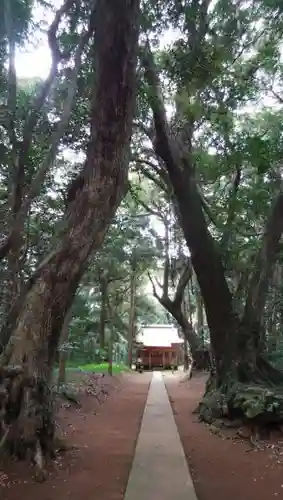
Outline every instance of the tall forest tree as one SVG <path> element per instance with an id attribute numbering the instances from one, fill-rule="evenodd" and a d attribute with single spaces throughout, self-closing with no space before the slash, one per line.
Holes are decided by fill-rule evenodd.
<path id="1" fill-rule="evenodd" d="M 127 176 L 130 140 L 135 98 L 135 75 L 138 34 L 139 6 L 138 0 L 120 0 L 114 3 L 98 1 L 92 6 L 96 8 L 91 14 L 92 31 L 96 30 L 93 46 L 93 80 L 90 125 L 90 138 L 85 163 L 68 198 L 68 202 L 59 240 L 52 251 L 41 263 L 30 280 L 23 296 L 17 305 L 18 309 L 15 320 L 10 325 L 11 331 L 10 338 L 2 356 L 2 364 L 19 367 L 20 375 L 12 378 L 8 398 L 17 398 L 14 426 L 18 426 L 21 448 L 26 447 L 52 452 L 53 447 L 54 427 L 52 414 L 50 407 L 48 385 L 65 315 L 71 304 L 76 290 L 84 272 L 89 258 L 93 251 L 100 247 L 106 231 L 125 192 Z M 5 416 L 1 423 L 1 433 L 5 433 Z M 6 376 L 7 372 L 4 366 L 1 370 L 1 377 Z"/>
<path id="2" fill-rule="evenodd" d="M 219 416 L 225 411 L 231 417 L 240 414 L 252 417 L 263 416 L 268 421 L 282 419 L 283 403 L 281 396 L 273 388 L 282 383 L 282 374 L 275 370 L 264 358 L 260 349 L 261 321 L 269 282 L 279 252 L 279 242 L 282 232 L 282 199 L 281 186 L 270 211 L 260 247 L 255 262 L 255 269 L 249 279 L 246 301 L 242 317 L 236 312 L 231 291 L 225 275 L 224 259 L 208 228 L 206 217 L 207 208 L 199 184 L 195 158 L 194 137 L 195 128 L 206 119 L 206 109 L 200 109 L 207 89 L 214 92 L 219 111 L 227 116 L 227 122 L 235 104 L 234 90 L 240 92 L 241 81 L 236 82 L 225 101 L 223 82 L 217 82 L 226 64 L 235 65 L 239 64 L 247 39 L 251 45 L 256 46 L 260 32 L 255 39 L 250 31 L 252 24 L 245 6 L 241 6 L 242 21 L 231 2 L 225 13 L 228 17 L 216 33 L 213 28 L 213 16 L 221 15 L 222 2 L 218 2 L 214 8 L 207 2 L 193 2 L 191 6 L 186 2 L 178 11 L 178 23 L 184 34 L 176 43 L 171 52 L 172 59 L 165 60 L 169 74 L 180 70 L 183 57 L 188 56 L 187 72 L 194 76 L 194 82 L 179 74 L 176 109 L 176 114 L 169 120 L 167 116 L 161 82 L 149 41 L 144 45 L 142 58 L 148 98 L 152 112 L 153 124 L 149 134 L 155 156 L 162 162 L 164 172 L 169 178 L 178 207 L 179 218 L 190 253 L 193 267 L 197 277 L 204 304 L 216 369 L 214 380 L 208 385 L 207 394 L 202 404 L 203 415 L 207 412 Z M 231 145 L 229 155 L 237 170 L 230 200 L 230 209 L 226 223 L 229 228 L 234 216 L 234 203 L 241 178 L 237 158 Z M 264 34 L 260 51 L 270 44 L 275 32 L 268 31 L 271 22 L 278 14 L 277 10 L 268 10 L 263 1 L 261 14 L 266 13 L 266 29 L 269 34 Z M 258 68 L 252 57 L 246 65 L 246 74 L 241 77 L 247 82 L 253 78 Z M 233 41 L 236 33 L 243 38 L 243 46 L 240 53 Z M 224 139 L 229 142 L 229 124 L 223 121 Z M 188 112 L 181 105 L 185 95 L 187 99 Z M 225 36 L 229 46 L 229 56 L 224 48 Z M 233 29 L 231 18 L 233 12 L 237 20 Z M 217 71 L 213 66 L 218 56 Z M 227 238 L 227 227 L 222 239 Z M 210 408 L 213 400 L 216 408 Z M 210 397 L 216 390 L 216 397 Z M 208 46 L 211 42 L 212 54 Z M 256 384 L 251 390 L 250 384 Z M 172 12 L 173 17 L 177 11 Z"/>
<path id="3" fill-rule="evenodd" d="M 129 272 L 142 283 L 144 273 L 150 270 L 147 260 L 159 267 L 162 250 L 165 257 L 163 293 L 159 298 L 184 329 L 192 322 L 192 301 L 184 300 L 192 274 L 197 280 L 195 305 L 198 309 L 198 326 L 203 336 L 203 311 L 207 322 L 215 366 L 200 408 L 203 418 L 211 419 L 224 414 L 232 418 L 238 415 L 270 421 L 282 420 L 283 402 L 279 389 L 283 376 L 267 359 L 266 345 L 279 334 L 282 324 L 281 283 L 282 269 L 282 101 L 283 69 L 279 53 L 283 30 L 282 6 L 277 1 L 257 0 L 251 5 L 245 1 L 173 0 L 164 2 L 148 0 L 141 1 L 141 16 L 138 0 L 86 1 L 66 0 L 56 13 L 47 34 L 52 60 L 50 73 L 45 82 L 19 82 L 15 70 L 15 49 L 27 38 L 33 19 L 33 2 L 14 0 L 0 5 L 1 49 L 0 53 L 1 81 L 0 132 L 1 136 L 0 203 L 1 218 L 0 269 L 2 281 L 0 317 L 1 381 L 5 388 L 5 401 L 0 404 L 15 410 L 12 414 L 1 412 L 0 434 L 15 448 L 52 451 L 54 427 L 49 383 L 65 318 L 80 284 L 80 300 L 86 290 L 101 288 L 100 332 L 101 344 L 105 344 L 104 332 L 111 330 L 111 346 L 115 318 L 132 339 L 134 321 L 129 325 L 129 304 L 123 301 L 129 281 Z M 178 274 L 175 297 L 170 297 L 168 275 L 172 270 L 166 237 L 156 252 L 151 249 L 162 237 L 155 239 L 144 232 L 133 243 L 129 228 L 137 216 L 152 215 L 161 198 L 170 204 L 170 219 L 183 233 L 189 252 L 191 265 Z M 117 250 L 108 243 L 91 261 L 91 256 L 100 248 L 114 216 L 118 206 L 127 193 L 135 196 L 134 175 L 147 192 L 149 182 L 156 187 L 153 205 L 149 197 L 136 195 L 140 209 L 133 207 L 122 251 L 122 264 L 117 266 Z M 66 163 L 61 152 L 65 148 L 84 155 L 86 161 L 74 161 L 60 187 L 55 178 L 55 172 L 64 178 Z M 141 302 L 147 305 L 140 286 L 132 303 L 132 320 L 136 319 Z M 70 327 L 73 335 L 94 326 L 89 305 L 84 301 L 87 328 Z M 172 40 L 168 47 L 159 44 L 168 29 Z M 267 96 L 273 99 L 273 109 L 258 104 Z M 246 104 L 256 104 L 261 111 L 249 111 Z M 166 221 L 167 212 L 161 202 L 161 218 Z M 19 432 L 8 436 L 11 423 Z M 89 274 L 84 284 L 83 279 L 87 268 Z M 141 45 L 137 51 L 139 29 Z M 106 324 L 111 317 L 111 329 Z"/>

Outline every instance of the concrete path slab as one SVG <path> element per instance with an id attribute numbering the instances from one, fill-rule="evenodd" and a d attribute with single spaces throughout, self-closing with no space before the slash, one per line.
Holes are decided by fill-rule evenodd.
<path id="1" fill-rule="evenodd" d="M 197 500 L 192 480 L 188 468 L 182 445 L 179 436 L 161 372 L 154 372 L 148 396 L 134 458 L 124 500 Z"/>

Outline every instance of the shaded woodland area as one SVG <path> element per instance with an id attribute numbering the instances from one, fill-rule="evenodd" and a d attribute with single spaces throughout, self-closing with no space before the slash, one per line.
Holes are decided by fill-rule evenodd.
<path id="1" fill-rule="evenodd" d="M 283 8 L 279 0 L 232 1 L 186 0 L 114 0 L 66 0 L 57 11 L 47 2 L 27 0 L 6 0 L 0 4 L 0 275 L 0 448 L 21 456 L 30 448 L 33 458 L 53 456 L 55 432 L 52 381 L 54 368 L 62 358 L 86 363 L 102 358 L 112 362 L 113 356 L 131 365 L 135 335 L 141 323 L 176 323 L 195 361 L 201 349 L 209 349 L 212 367 L 205 394 L 199 406 L 200 418 L 210 422 L 217 418 L 242 419 L 266 424 L 283 422 L 282 267 L 283 194 L 282 190 L 283 112 L 283 71 L 282 58 Z M 34 40 L 36 31 L 47 27 L 38 16 L 38 8 L 47 9 L 52 20 L 46 33 L 52 62 L 47 79 L 22 79 L 17 74 L 15 61 L 19 48 Z"/>

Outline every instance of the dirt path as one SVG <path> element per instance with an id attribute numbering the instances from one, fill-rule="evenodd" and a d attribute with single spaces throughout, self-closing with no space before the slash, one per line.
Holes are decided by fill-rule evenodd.
<path id="1" fill-rule="evenodd" d="M 213 434 L 207 427 L 197 421 L 197 416 L 192 413 L 203 393 L 205 380 L 205 376 L 197 376 L 188 382 L 181 382 L 178 376 L 165 375 L 166 385 L 178 429 L 195 485 L 198 500 L 209 500 L 213 499 L 222 500 L 262 500 L 283 499 L 283 451 L 275 453 L 278 447 L 274 444 L 263 451 L 257 450 L 252 452 L 250 445 L 239 440 L 223 438 Z"/>
<path id="2" fill-rule="evenodd" d="M 72 407 L 61 412 L 61 423 L 71 443 L 77 446 L 75 450 L 67 452 L 64 456 L 60 457 L 50 472 L 50 477 L 46 482 L 39 484 L 34 483 L 31 478 L 32 470 L 27 470 L 25 465 L 17 464 L 3 471 L 7 477 L 0 486 L 0 500 L 19 500 L 24 497 L 33 500 L 50 500 L 54 499 L 67 500 L 92 500 L 96 498 L 107 500 L 122 500 L 124 495 L 133 457 L 149 386 L 151 374 L 123 375 L 122 380 L 117 381 L 117 388 L 111 392 L 109 399 L 102 405 L 98 407 L 93 398 L 89 397 L 82 403 L 82 407 L 79 411 Z"/>

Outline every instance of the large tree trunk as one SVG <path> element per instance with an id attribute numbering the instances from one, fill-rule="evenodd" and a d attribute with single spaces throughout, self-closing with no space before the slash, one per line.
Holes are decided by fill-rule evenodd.
<path id="1" fill-rule="evenodd" d="M 68 357 L 68 352 L 64 344 L 67 342 L 69 333 L 69 327 L 72 317 L 72 307 L 70 307 L 65 316 L 60 338 L 60 344 L 61 348 L 59 352 L 59 364 L 57 384 L 57 390 L 59 390 L 61 386 L 66 383 L 66 364 Z"/>
<path id="2" fill-rule="evenodd" d="M 216 369 L 215 385 L 209 384 L 208 391 L 210 393 L 217 389 L 218 393 L 214 401 L 220 414 L 225 407 L 231 417 L 239 413 L 250 418 L 263 417 L 270 421 L 283 418 L 283 396 L 266 391 L 266 387 L 273 388 L 274 384 L 282 382 L 283 377 L 259 356 L 255 343 L 250 342 L 254 334 L 247 328 L 251 314 L 246 314 L 242 324 L 234 309 L 232 296 L 227 283 L 219 251 L 207 227 L 203 211 L 202 199 L 195 179 L 193 166 L 189 149 L 178 142 L 171 136 L 167 122 L 165 109 L 152 56 L 149 50 L 145 50 L 143 60 L 147 81 L 151 88 L 149 96 L 154 118 L 156 136 L 154 144 L 156 154 L 163 160 L 178 204 L 181 225 L 191 256 L 192 264 L 198 280 L 204 304 Z M 260 255 L 269 256 L 274 263 L 281 225 L 276 214 L 281 213 L 281 201 L 276 200 L 270 218 L 271 224 L 268 231 L 270 238 L 266 236 Z M 258 290 L 252 303 L 256 305 L 256 310 L 261 310 L 264 301 L 261 292 L 265 295 L 270 273 L 269 264 L 264 260 L 264 268 L 258 276 L 259 280 Z M 246 385 L 252 382 L 259 384 L 254 392 L 247 390 Z M 211 399 L 204 406 L 209 409 Z M 250 349 L 249 343 L 253 344 L 253 350 Z M 224 399 L 225 405 L 220 404 Z M 244 389 L 241 384 L 245 384 Z"/>
<path id="3" fill-rule="evenodd" d="M 184 364 L 184 370 L 185 372 L 188 371 L 189 367 L 189 355 L 188 346 L 188 342 L 185 337 L 184 340 L 184 355 L 183 357 L 184 361 L 183 366 Z"/>
<path id="4" fill-rule="evenodd" d="M 243 319 L 243 333 L 248 332 L 249 338 L 243 340 L 245 350 L 249 345 L 249 350 L 256 355 L 258 355 L 262 346 L 261 342 L 263 322 L 263 315 L 270 281 L 275 271 L 275 266 L 280 246 L 279 244 L 283 229 L 283 192 L 280 191 L 273 203 L 271 209 L 266 225 L 261 246 L 255 260 L 254 270 L 251 275 L 248 292 Z"/>
<path id="5" fill-rule="evenodd" d="M 196 303 L 197 323 L 197 334 L 200 340 L 202 347 L 204 347 L 204 321 L 203 306 L 203 302 L 200 290 L 199 291 L 198 283 L 196 283 Z"/>
<path id="6" fill-rule="evenodd" d="M 34 281 L 25 298 L 13 332 L 4 354 L 5 362 L 22 368 L 23 375 L 14 379 L 10 397 L 17 400 L 13 422 L 26 448 L 36 449 L 38 445 L 45 450 L 50 449 L 54 432 L 53 419 L 48 386 L 58 344 L 63 321 L 87 264 L 90 254 L 101 245 L 107 229 L 125 191 L 128 169 L 128 156 L 135 100 L 136 61 L 139 15 L 139 0 L 116 0 L 112 2 L 97 0 L 96 5 L 95 54 L 95 76 L 94 95 L 91 113 L 91 139 L 84 168 L 80 178 L 79 187 L 73 195 L 74 200 L 70 203 L 59 243 L 38 269 Z M 24 391 L 20 390 L 20 386 L 25 387 Z"/>
<path id="7" fill-rule="evenodd" d="M 198 280 L 204 303 L 208 325 L 210 330 L 212 347 L 215 358 L 217 368 L 217 372 L 220 378 L 226 371 L 232 360 L 229 354 L 233 351 L 233 339 L 235 339 L 237 334 L 238 322 L 233 310 L 232 297 L 225 278 L 224 271 L 219 253 L 212 238 L 207 229 L 200 198 L 193 178 L 189 175 L 188 168 L 184 166 L 183 170 L 180 169 L 180 177 L 177 171 L 172 170 L 169 174 L 179 203 L 179 208 L 181 219 L 181 224 L 184 231 L 185 238 L 191 253 L 191 261 Z M 194 214 L 193 218 L 190 214 Z"/>
<path id="8" fill-rule="evenodd" d="M 208 230 L 202 206 L 202 202 L 195 178 L 189 152 L 174 141 L 170 134 L 163 100 L 159 88 L 159 84 L 152 57 L 148 49 L 144 55 L 143 61 L 146 69 L 146 78 L 152 90 L 150 97 L 150 103 L 153 111 L 155 126 L 156 140 L 154 145 L 156 154 L 162 159 L 166 167 L 178 206 L 180 222 L 191 256 L 191 261 L 198 280 L 204 303 L 208 325 L 210 330 L 212 347 L 219 379 L 225 374 L 232 361 L 231 353 L 236 349 L 231 343 L 236 342 L 238 326 L 238 319 L 234 313 L 231 294 L 225 278 L 224 270 L 219 252 Z"/>

